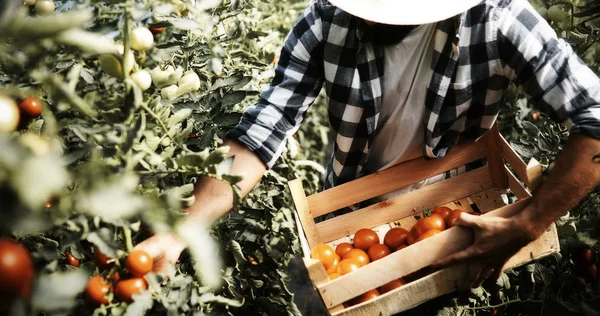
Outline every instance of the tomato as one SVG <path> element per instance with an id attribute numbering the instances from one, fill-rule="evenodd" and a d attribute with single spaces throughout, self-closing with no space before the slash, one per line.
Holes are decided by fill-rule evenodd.
<path id="1" fill-rule="evenodd" d="M 133 250 L 129 255 L 126 260 L 125 264 L 127 269 L 132 276 L 137 277 L 141 277 L 145 275 L 152 270 L 153 264 L 153 259 L 146 251 L 142 250 Z"/>
<path id="2" fill-rule="evenodd" d="M 337 256 L 333 248 L 326 244 L 316 244 L 311 251 L 311 258 L 319 260 L 323 263 L 325 270 L 330 269 L 332 265 L 334 265 Z"/>
<path id="3" fill-rule="evenodd" d="M 41 115 L 42 111 L 42 103 L 38 98 L 32 97 L 30 97 L 25 99 L 19 104 L 19 108 L 29 115 L 31 117 L 37 117 Z"/>
<path id="4" fill-rule="evenodd" d="M 120 45 L 117 46 L 117 51 L 119 54 L 119 59 L 117 55 L 109 54 L 104 54 L 99 57 L 99 62 L 101 69 L 109 75 L 118 78 L 123 78 L 125 71 L 129 74 L 132 70 L 135 62 L 133 53 L 130 50 L 129 54 L 128 63 L 124 67 L 120 58 L 122 58 L 124 53 L 124 48 Z"/>
<path id="5" fill-rule="evenodd" d="M 550 20 L 556 23 L 558 23 L 564 21 L 566 17 L 566 13 L 564 7 L 561 5 L 553 5 L 548 9 L 547 14 Z"/>
<path id="6" fill-rule="evenodd" d="M 384 237 L 384 244 L 391 249 L 397 249 L 400 245 L 405 244 L 406 244 L 408 235 L 409 233 L 406 229 L 399 227 L 395 227 L 388 231 Z"/>
<path id="7" fill-rule="evenodd" d="M 13 298 L 19 296 L 23 298 L 28 298 L 31 290 L 31 286 L 35 273 L 33 261 L 27 249 L 22 245 L 11 240 L 4 239 L 0 239 L 0 297 Z"/>
<path id="8" fill-rule="evenodd" d="M 131 44 L 131 48 L 137 51 L 144 51 L 148 50 L 152 48 L 154 44 L 154 39 L 153 35 L 151 31 L 144 27 L 140 27 L 133 30 L 130 36 Z"/>
<path id="9" fill-rule="evenodd" d="M 168 100 L 172 100 L 176 98 L 178 95 L 178 89 L 179 89 L 177 85 L 171 85 L 167 87 L 161 89 L 161 98 Z"/>
<path id="10" fill-rule="evenodd" d="M 535 121 L 539 120 L 539 116 L 540 117 L 538 112 L 533 112 L 532 115 L 532 119 Z"/>
<path id="11" fill-rule="evenodd" d="M 97 266 L 101 269 L 106 270 L 112 267 L 114 263 L 111 261 L 114 260 L 110 258 L 105 255 L 97 248 L 96 247 L 94 254 L 94 261 L 96 265 Z"/>
<path id="12" fill-rule="evenodd" d="M 433 214 L 437 214 L 441 215 L 445 221 L 452 211 L 453 210 L 448 207 L 444 206 L 440 206 L 435 208 L 430 212 Z"/>
<path id="13" fill-rule="evenodd" d="M 152 80 L 151 76 L 149 72 L 145 70 L 141 70 L 131 75 L 131 78 L 140 89 L 140 90 L 145 91 L 150 88 L 151 84 L 152 84 Z"/>
<path id="14" fill-rule="evenodd" d="M 70 253 L 68 253 L 66 257 L 66 260 L 67 264 L 72 265 L 70 266 L 78 267 L 80 263 L 80 260 L 76 258 Z"/>
<path id="15" fill-rule="evenodd" d="M 142 278 L 131 278 L 125 280 L 119 281 L 116 285 L 114 291 L 117 298 L 122 301 L 130 303 L 133 302 L 133 294 L 140 294 L 144 290 L 148 288 L 146 281 Z"/>
<path id="16" fill-rule="evenodd" d="M 45 16 L 53 14 L 55 10 L 55 4 L 53 0 L 37 0 L 34 7 L 35 9 L 36 14 L 37 14 L 41 16 Z"/>
<path id="17" fill-rule="evenodd" d="M 363 303 L 373 299 L 381 295 L 377 289 L 373 289 L 353 299 L 352 300 L 352 304 L 354 305 Z"/>
<path id="18" fill-rule="evenodd" d="M 432 214 L 431 216 L 420 219 L 416 225 L 416 233 L 420 236 L 426 232 L 433 229 L 442 231 L 446 229 L 446 225 L 443 216 L 439 214 Z"/>
<path id="19" fill-rule="evenodd" d="M 596 263 L 597 257 L 595 250 L 591 248 L 586 246 L 586 247 L 576 250 L 573 254 L 573 260 L 576 265 L 582 266 L 584 267 Z"/>
<path id="20" fill-rule="evenodd" d="M 401 245 L 394 251 L 398 251 L 407 247 L 407 245 Z"/>
<path id="21" fill-rule="evenodd" d="M 341 277 L 341 274 L 340 274 L 336 272 L 332 273 L 328 275 L 330 280 L 333 280 L 338 278 Z"/>
<path id="22" fill-rule="evenodd" d="M 414 244 L 418 238 L 418 235 L 416 231 L 416 226 L 418 225 L 414 225 L 409 232 L 408 236 L 407 237 L 407 244 L 410 245 Z"/>
<path id="23" fill-rule="evenodd" d="M 43 207 L 46 208 L 50 208 L 54 205 L 50 202 L 46 202 Z"/>
<path id="24" fill-rule="evenodd" d="M 380 242 L 379 237 L 373 230 L 369 229 L 361 229 L 355 233 L 354 238 L 354 247 L 362 250 L 367 251 L 371 246 Z"/>
<path id="25" fill-rule="evenodd" d="M 164 27 L 149 27 L 150 32 L 155 35 L 158 34 L 162 33 L 164 31 Z"/>
<path id="26" fill-rule="evenodd" d="M 179 88 L 178 93 L 181 95 L 190 92 L 196 91 L 200 89 L 201 85 L 200 79 L 196 73 L 192 71 L 187 71 L 179 80 L 178 78 L 177 84 Z"/>
<path id="27" fill-rule="evenodd" d="M 23 3 L 23 4 L 27 6 L 31 6 L 35 5 L 36 1 L 37 0 L 24 0 Z"/>
<path id="28" fill-rule="evenodd" d="M 597 274 L 597 265 L 595 264 L 591 264 L 584 270 L 584 274 L 583 277 L 587 282 L 592 283 L 596 283 L 598 275 Z"/>
<path id="29" fill-rule="evenodd" d="M 380 293 L 383 294 L 393 290 L 407 284 L 407 283 L 404 279 L 400 278 L 401 279 L 394 280 L 380 287 Z"/>
<path id="30" fill-rule="evenodd" d="M 416 241 L 417 242 L 419 242 L 434 235 L 442 232 L 441 230 L 433 229 L 427 231 L 421 235 L 419 237 Z"/>
<path id="31" fill-rule="evenodd" d="M 343 259 L 348 259 L 353 258 L 355 259 L 363 266 L 367 265 L 370 261 L 368 254 L 364 251 L 360 249 L 354 248 L 356 249 L 352 249 L 346 253 L 343 257 Z"/>
<path id="32" fill-rule="evenodd" d="M 350 258 L 348 259 L 344 259 L 339 262 L 337 269 L 337 273 L 341 275 L 344 275 L 357 270 L 362 266 L 358 259 L 354 258 Z"/>
<path id="33" fill-rule="evenodd" d="M 334 273 L 337 271 L 337 267 L 341 258 L 341 257 L 336 254 L 336 257 L 333 263 L 330 267 L 330 268 L 325 271 L 329 274 Z"/>
<path id="34" fill-rule="evenodd" d="M 389 248 L 384 244 L 377 244 L 372 246 L 371 246 L 368 251 L 368 255 L 371 261 L 375 261 L 380 259 L 390 254 L 391 252 Z"/>
<path id="35" fill-rule="evenodd" d="M 335 251 L 338 256 L 342 257 L 349 251 L 354 248 L 352 244 L 345 242 L 340 244 L 336 247 Z"/>
<path id="36" fill-rule="evenodd" d="M 456 220 L 463 211 L 459 209 L 456 209 L 452 211 L 446 220 L 446 224 L 447 228 L 450 228 L 455 226 L 456 225 L 455 222 Z"/>
<path id="37" fill-rule="evenodd" d="M 89 302 L 96 306 L 107 304 L 109 303 L 106 297 L 110 289 L 110 285 L 106 283 L 102 276 L 96 276 L 91 278 L 88 282 L 85 292 L 86 297 Z"/>
<path id="38" fill-rule="evenodd" d="M 115 283 L 119 281 L 120 281 L 120 273 L 117 271 L 116 271 L 111 275 L 110 275 L 109 279 L 111 283 Z"/>
<path id="39" fill-rule="evenodd" d="M 19 124 L 20 119 L 20 115 L 18 107 L 15 101 L 8 97 L 0 95 L 0 132 L 12 132 L 16 130 Z"/>

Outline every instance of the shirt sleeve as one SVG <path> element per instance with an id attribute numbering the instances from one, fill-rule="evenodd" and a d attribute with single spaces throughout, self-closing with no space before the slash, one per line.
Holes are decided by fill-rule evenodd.
<path id="1" fill-rule="evenodd" d="M 279 157 L 286 143 L 286 138 L 294 134 L 298 129 L 309 107 L 318 95 L 323 83 L 323 65 L 322 61 L 323 47 L 323 38 L 322 21 L 320 11 L 321 5 L 319 0 L 312 0 L 300 18 L 295 24 L 285 40 L 275 72 L 274 78 L 263 90 L 259 101 L 245 110 L 239 123 L 233 130 L 229 131 L 226 137 L 237 140 L 249 147 L 265 164 L 270 169 Z"/>
<path id="2" fill-rule="evenodd" d="M 574 52 L 570 45 L 558 37 L 550 26 L 526 0 L 503 1 L 508 5 L 500 9 L 496 17 L 498 48 L 504 75 L 523 87 L 531 103 L 555 121 L 562 123 L 569 127 L 572 133 L 580 133 L 600 140 L 600 81 L 598 77 Z"/>

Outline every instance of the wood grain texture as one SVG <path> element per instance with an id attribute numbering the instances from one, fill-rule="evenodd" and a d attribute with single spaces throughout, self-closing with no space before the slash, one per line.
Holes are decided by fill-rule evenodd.
<path id="1" fill-rule="evenodd" d="M 542 178 L 542 167 L 540 163 L 534 158 L 531 158 L 526 168 L 527 175 L 526 184 L 532 192 L 534 191 L 541 182 Z"/>
<path id="2" fill-rule="evenodd" d="M 309 245 L 311 248 L 319 243 L 320 238 L 316 229 L 314 218 L 309 207 L 307 199 L 302 183 L 300 179 L 296 179 L 288 182 L 288 184 L 296 209 L 299 219 L 302 225 L 303 230 Z"/>
<path id="3" fill-rule="evenodd" d="M 387 223 L 410 216 L 419 215 L 426 209 L 442 205 L 481 191 L 491 187 L 491 181 L 489 180 L 487 166 L 466 173 L 422 188 L 350 213 L 339 216 L 316 224 L 317 233 L 320 237 L 320 242 L 324 243 L 353 234 L 360 228 L 371 228 L 383 223 Z"/>
<path id="4" fill-rule="evenodd" d="M 484 142 L 477 142 L 473 144 L 456 146 L 448 152 L 444 158 L 435 160 L 416 159 L 393 167 L 332 188 L 308 197 L 308 203 L 314 217 L 324 215 L 336 210 L 370 199 L 406 186 L 482 158 L 485 156 L 485 146 Z M 352 191 L 352 195 L 347 193 Z"/>
<path id="5" fill-rule="evenodd" d="M 506 205 L 501 195 L 508 193 L 508 190 L 499 189 L 495 188 L 491 188 L 483 191 L 470 196 L 473 202 L 481 212 L 483 214 L 493 210 L 497 209 Z M 509 175 L 509 186 L 511 184 Z"/>
<path id="6" fill-rule="evenodd" d="M 522 180 L 529 189 L 533 191 L 541 181 L 542 172 L 542 168 L 539 162 L 532 158 L 527 165 L 508 143 L 504 138 L 500 137 L 499 140 L 499 148 L 501 151 L 504 158 L 515 172 L 517 177 Z"/>
<path id="7" fill-rule="evenodd" d="M 517 197 L 518 198 L 526 198 L 531 197 L 531 194 L 529 190 L 524 187 L 523 186 L 515 176 L 508 168 L 509 167 L 505 167 L 508 175 L 509 177 L 509 186 L 511 190 Z"/>
<path id="8" fill-rule="evenodd" d="M 484 137 L 486 148 L 486 155 L 492 182 L 495 188 L 504 189 L 508 189 L 508 177 L 505 172 L 505 168 L 504 160 L 501 149 L 500 150 L 501 144 L 500 136 L 497 124 L 496 123 Z"/>

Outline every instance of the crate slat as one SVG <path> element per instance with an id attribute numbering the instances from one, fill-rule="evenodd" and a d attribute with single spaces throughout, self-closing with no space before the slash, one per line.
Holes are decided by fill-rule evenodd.
<path id="1" fill-rule="evenodd" d="M 508 181 L 508 177 L 505 172 L 504 163 L 504 159 L 500 148 L 501 146 L 500 136 L 497 124 L 494 124 L 490 131 L 485 134 L 486 155 L 489 167 L 490 175 L 494 187 L 501 189 L 507 189 L 509 185 Z"/>
<path id="2" fill-rule="evenodd" d="M 310 209 L 309 208 L 307 199 L 302 183 L 301 179 L 296 179 L 288 182 L 290 190 L 296 209 L 298 215 L 306 236 L 307 241 L 311 248 L 319 243 L 320 237 L 315 227 L 315 222 Z"/>

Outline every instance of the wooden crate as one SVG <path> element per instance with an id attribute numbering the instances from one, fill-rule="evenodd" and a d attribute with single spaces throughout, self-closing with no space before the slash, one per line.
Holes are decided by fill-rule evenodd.
<path id="1" fill-rule="evenodd" d="M 541 178 L 541 165 L 533 159 L 527 164 L 514 152 L 495 127 L 475 143 L 453 147 L 443 159 L 435 160 L 417 159 L 307 197 L 299 179 L 291 180 L 289 184 L 296 208 L 306 265 L 310 276 L 331 315 L 365 316 L 394 314 L 414 307 L 427 301 L 455 290 L 457 282 L 465 276 L 466 265 L 456 265 L 419 279 L 362 304 L 344 308 L 342 303 L 389 282 L 419 270 L 454 252 L 465 248 L 472 244 L 472 233 L 467 229 L 455 227 L 398 251 L 330 282 L 322 263 L 310 258 L 310 248 L 319 243 L 327 243 L 334 246 L 344 241 L 350 241 L 353 234 L 361 228 L 374 228 L 382 239 L 389 228 L 399 226 L 410 230 L 424 210 L 443 205 L 471 210 L 473 206 L 486 216 L 508 217 L 522 209 L 534 188 L 538 185 Z M 378 203 L 347 214 L 317 223 L 314 218 L 398 189 L 482 158 L 487 158 L 488 164 L 460 175 Z M 512 268 L 559 251 L 559 244 L 556 229 L 553 224 L 541 237 L 524 248 L 506 263 L 504 269 Z M 502 195 L 510 190 L 519 198 L 519 202 L 508 205 Z M 521 179 L 524 185 L 516 178 L 512 171 Z"/>

